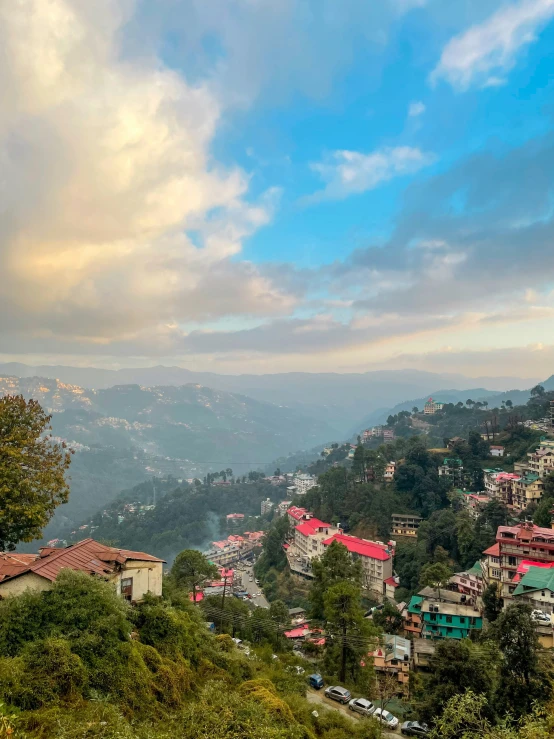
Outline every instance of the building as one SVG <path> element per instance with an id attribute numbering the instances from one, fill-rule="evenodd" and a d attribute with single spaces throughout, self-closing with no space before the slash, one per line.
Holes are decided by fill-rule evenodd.
<path id="1" fill-rule="evenodd" d="M 505 448 L 503 446 L 499 445 L 491 445 L 490 448 L 490 452 L 491 456 L 496 457 L 503 457 L 505 452 Z"/>
<path id="2" fill-rule="evenodd" d="M 324 541 L 341 530 L 336 527 L 321 521 L 314 517 L 309 518 L 311 519 L 300 522 L 294 529 L 294 546 L 295 554 L 310 561 L 315 557 L 321 556 L 325 552 Z"/>
<path id="3" fill-rule="evenodd" d="M 462 460 L 456 457 L 444 457 L 443 464 L 438 467 L 438 472 L 439 476 L 448 476 L 454 481 L 461 481 L 463 474 L 463 464 Z"/>
<path id="4" fill-rule="evenodd" d="M 396 468 L 396 462 L 392 461 L 387 463 L 385 468 L 383 477 L 385 482 L 392 482 L 393 480 Z"/>
<path id="5" fill-rule="evenodd" d="M 513 493 L 513 486 L 521 479 L 521 475 L 513 473 L 507 473 L 500 469 L 487 468 L 483 470 L 484 476 L 484 482 L 486 494 L 493 498 L 501 501 L 507 505 L 512 505 Z"/>
<path id="6" fill-rule="evenodd" d="M 471 631 L 482 629 L 482 618 L 478 610 L 474 606 L 453 603 L 439 602 L 435 600 L 424 599 L 420 605 L 423 638 L 446 638 L 459 639 L 468 638 Z"/>
<path id="7" fill-rule="evenodd" d="M 274 503 L 269 499 L 271 498 L 266 498 L 265 500 L 261 502 L 261 515 L 264 515 L 272 510 Z"/>
<path id="8" fill-rule="evenodd" d="M 385 428 L 382 430 L 383 440 L 385 442 L 389 442 L 394 440 L 395 438 L 394 430 Z"/>
<path id="9" fill-rule="evenodd" d="M 455 436 L 455 437 L 450 438 L 447 443 L 447 449 L 452 450 L 456 444 L 461 443 L 465 441 L 462 437 Z"/>
<path id="10" fill-rule="evenodd" d="M 492 499 L 487 495 L 479 494 L 461 491 L 461 501 L 463 506 L 473 518 L 478 518 L 479 515 L 490 501 Z"/>
<path id="11" fill-rule="evenodd" d="M 554 609 L 554 562 L 550 565 L 537 566 L 536 564 L 528 567 L 526 572 L 521 577 L 513 593 L 514 601 L 528 603 L 534 609 L 540 610 L 548 616 L 552 616 Z"/>
<path id="12" fill-rule="evenodd" d="M 542 496 L 544 489 L 544 481 L 537 473 L 529 473 L 512 482 L 512 503 L 514 510 L 523 511 L 532 503 L 538 503 Z"/>
<path id="13" fill-rule="evenodd" d="M 306 474 L 297 474 L 293 479 L 294 485 L 297 489 L 296 493 L 299 495 L 303 495 L 309 490 L 317 485 L 317 481 L 313 476 Z"/>
<path id="14" fill-rule="evenodd" d="M 288 509 L 291 505 L 291 501 L 286 500 L 279 503 L 276 508 L 276 514 L 280 517 L 286 514 Z"/>
<path id="15" fill-rule="evenodd" d="M 18 595 L 29 589 L 33 591 L 42 591 L 49 590 L 60 572 L 64 569 L 84 572 L 101 578 L 115 585 L 117 594 L 132 602 L 140 602 L 148 592 L 157 596 L 162 596 L 163 560 L 146 553 L 109 547 L 89 538 L 61 549 L 46 547 L 40 548 L 38 555 L 0 555 L 0 598 Z"/>
<path id="16" fill-rule="evenodd" d="M 485 578 L 487 584 L 494 582 L 500 584 L 502 577 L 502 572 L 500 568 L 500 545 L 496 543 L 484 551 L 483 569 Z"/>
<path id="17" fill-rule="evenodd" d="M 406 537 L 413 538 L 417 537 L 417 531 L 421 522 L 423 519 L 419 516 L 411 514 L 392 514 L 392 535 L 395 537 Z"/>
<path id="18" fill-rule="evenodd" d="M 499 560 L 501 594 L 505 600 L 510 600 L 516 588 L 517 578 L 514 582 L 519 566 L 525 561 L 530 561 L 549 564 L 554 561 L 554 530 L 537 526 L 531 523 L 522 523 L 515 526 L 499 526 L 497 532 L 498 556 Z"/>
<path id="19" fill-rule="evenodd" d="M 403 627 L 406 634 L 413 637 L 421 637 L 423 625 L 421 613 L 421 604 L 424 599 L 422 596 L 414 595 L 402 613 L 404 621 Z"/>
<path id="20" fill-rule="evenodd" d="M 289 616 L 293 623 L 298 619 L 303 620 L 306 616 L 306 612 L 304 608 L 298 607 L 288 609 Z"/>
<path id="21" fill-rule="evenodd" d="M 241 513 L 231 513 L 226 516 L 226 519 L 228 527 L 236 528 L 241 525 L 244 521 L 245 516 Z"/>
<path id="22" fill-rule="evenodd" d="M 450 580 L 450 585 L 455 587 L 458 593 L 468 596 L 468 600 L 473 603 L 477 603 L 477 598 L 483 593 L 485 580 L 485 575 L 481 562 L 477 561 L 470 569 L 454 574 Z"/>
<path id="23" fill-rule="evenodd" d="M 531 473 L 543 478 L 554 471 L 554 440 L 542 437 L 539 446 L 534 452 L 528 453 L 527 470 Z"/>
<path id="24" fill-rule="evenodd" d="M 431 415 L 435 414 L 437 411 L 441 411 L 444 407 L 444 403 L 437 401 L 430 397 L 424 406 L 424 414 Z"/>
<path id="25" fill-rule="evenodd" d="M 395 675 L 399 683 L 403 686 L 409 684 L 409 677 L 411 653 L 411 644 L 409 640 L 396 635 L 384 634 L 383 637 L 384 643 L 378 647 L 375 651 L 368 653 L 373 659 L 374 670 L 378 673 Z"/>
<path id="26" fill-rule="evenodd" d="M 360 559 L 362 566 L 363 587 L 375 597 L 379 599 L 388 596 L 394 596 L 394 590 L 398 585 L 393 576 L 393 563 L 394 549 L 392 544 L 386 545 L 381 542 L 376 542 L 340 533 L 337 533 L 322 542 L 325 547 L 336 541 L 344 545 L 354 559 Z"/>
<path id="27" fill-rule="evenodd" d="M 313 513 L 304 508 L 296 506 L 292 506 L 287 509 L 287 513 L 289 520 L 289 524 L 294 527 L 301 521 L 308 520 L 313 517 Z"/>
<path id="28" fill-rule="evenodd" d="M 435 651 L 435 647 L 432 641 L 428 639 L 414 638 L 412 641 L 412 659 L 414 670 L 428 670 L 430 666 L 430 661 Z"/>

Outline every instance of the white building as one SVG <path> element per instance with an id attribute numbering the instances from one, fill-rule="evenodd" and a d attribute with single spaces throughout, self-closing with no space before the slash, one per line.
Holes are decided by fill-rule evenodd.
<path id="1" fill-rule="evenodd" d="M 363 581 L 363 587 L 378 599 L 385 597 L 394 597 L 394 590 L 399 585 L 393 574 L 393 562 L 394 550 L 392 541 L 387 545 L 381 542 L 376 542 L 340 533 L 336 533 L 323 542 L 323 546 L 327 547 L 335 540 L 346 547 L 353 558 L 360 560 L 362 565 Z"/>
<path id="2" fill-rule="evenodd" d="M 313 476 L 306 474 L 298 474 L 293 478 L 294 485 L 297 489 L 297 494 L 304 494 L 313 487 L 317 485 L 317 481 Z"/>

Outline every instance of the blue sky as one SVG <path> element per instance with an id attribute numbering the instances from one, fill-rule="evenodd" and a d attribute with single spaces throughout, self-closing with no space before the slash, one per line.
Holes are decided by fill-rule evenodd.
<path id="1" fill-rule="evenodd" d="M 380 4 L 359 0 L 101 0 L 93 6 L 81 0 L 30 1 L 4 10 L 2 40 L 10 62 L 1 73 L 8 105 L 0 123 L 0 149 L 5 163 L 8 218 L 0 229 L 0 264 L 10 278 L 0 290 L 2 358 L 116 366 L 162 362 L 222 372 L 312 370 L 342 371 L 408 367 L 482 375 L 546 376 L 554 371 L 554 268 L 552 176 L 554 161 L 554 0 L 384 0 Z M 29 42 L 38 50 L 33 61 L 25 57 Z"/>

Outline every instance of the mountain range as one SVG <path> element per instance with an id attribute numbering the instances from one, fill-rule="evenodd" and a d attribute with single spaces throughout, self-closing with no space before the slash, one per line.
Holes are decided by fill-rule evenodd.
<path id="1" fill-rule="evenodd" d="M 484 394 L 491 395 L 494 391 L 522 390 L 532 387 L 540 378 L 492 377 L 469 378 L 463 375 L 433 373 L 414 370 L 384 370 L 361 373 L 304 373 L 298 372 L 256 375 L 251 374 L 229 375 L 193 371 L 185 368 L 160 366 L 145 368 L 129 368 L 114 370 L 100 368 L 53 365 L 34 366 L 18 363 L 0 364 L 0 375 L 10 375 L 22 378 L 35 376 L 58 380 L 65 383 L 98 390 L 123 385 L 138 385 L 146 387 L 197 384 L 228 393 L 237 393 L 262 402 L 288 407 L 335 430 L 340 439 L 350 434 L 353 428 L 361 428 L 369 414 L 376 412 L 382 413 L 404 401 L 408 402 L 438 392 L 444 387 L 465 392 L 467 388 L 479 388 Z M 299 448 L 304 448 L 311 443 L 307 439 Z"/>

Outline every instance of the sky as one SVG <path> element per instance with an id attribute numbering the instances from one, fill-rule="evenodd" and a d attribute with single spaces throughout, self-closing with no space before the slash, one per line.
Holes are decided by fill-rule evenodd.
<path id="1" fill-rule="evenodd" d="M 217 372 L 356 371 L 411 368 L 468 374 L 548 377 L 554 370 L 554 0 L 244 0 L 0 0 L 0 360 L 115 367 L 167 364 Z"/>

